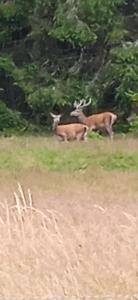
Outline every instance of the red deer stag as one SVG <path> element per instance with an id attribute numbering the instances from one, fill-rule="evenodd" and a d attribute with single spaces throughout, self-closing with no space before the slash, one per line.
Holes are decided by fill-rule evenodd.
<path id="1" fill-rule="evenodd" d="M 76 123 L 67 124 L 63 125 L 59 125 L 60 120 L 61 116 L 62 115 L 56 115 L 52 113 L 50 113 L 53 119 L 53 130 L 57 136 L 57 137 L 66 142 L 70 140 L 74 140 L 77 139 L 78 141 L 83 140 L 85 141 L 87 138 L 88 126 L 84 124 Z"/>
<path id="2" fill-rule="evenodd" d="M 88 106 L 91 102 L 91 97 L 87 103 L 86 104 L 86 100 L 83 100 L 83 99 L 78 102 L 76 100 L 74 103 L 75 110 L 74 110 L 69 114 L 72 116 L 74 116 L 78 118 L 81 123 L 86 124 L 89 128 L 89 130 L 106 130 L 112 140 L 113 136 L 113 133 L 112 126 L 115 122 L 117 118 L 117 115 L 113 113 L 109 112 L 105 112 L 93 114 L 87 117 L 85 115 L 82 110 L 83 110 L 83 108 Z"/>

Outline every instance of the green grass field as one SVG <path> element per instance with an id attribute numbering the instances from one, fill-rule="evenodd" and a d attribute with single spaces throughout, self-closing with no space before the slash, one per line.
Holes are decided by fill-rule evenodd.
<path id="1" fill-rule="evenodd" d="M 58 297 L 65 299 L 82 299 L 82 297 L 90 299 L 103 299 L 110 295 L 110 299 L 136 299 L 132 297 L 138 293 L 138 200 L 138 140 L 131 138 L 117 138 L 111 143 L 107 137 L 100 140 L 90 140 L 86 143 L 79 143 L 75 142 L 69 143 L 58 142 L 54 137 L 13 137 L 0 139 L 0 265 L 0 298 L 5 299 L 25 299 L 29 300 L 36 299 L 59 299 Z"/>
<path id="2" fill-rule="evenodd" d="M 86 143 L 83 142 L 79 143 L 76 142 L 72 143 L 67 143 L 59 142 L 50 138 L 34 138 L 30 137 L 24 138 L 23 137 L 19 138 L 14 137 L 10 139 L 8 138 L 6 139 L 4 138 L 0 140 L 0 170 L 8 170 L 17 171 L 21 169 L 23 170 L 31 168 L 38 168 L 43 170 L 46 169 L 51 171 L 64 172 L 72 172 L 82 170 L 86 170 L 94 168 L 101 168 L 105 170 L 138 170 L 138 141 L 134 139 L 128 139 L 116 140 L 113 142 L 111 142 L 107 139 L 99 141 L 90 141 Z"/>

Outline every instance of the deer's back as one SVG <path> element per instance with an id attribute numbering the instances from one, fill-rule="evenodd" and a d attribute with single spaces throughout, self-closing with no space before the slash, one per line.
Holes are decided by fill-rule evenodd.
<path id="1" fill-rule="evenodd" d="M 110 112 L 104 112 L 102 113 L 94 114 L 86 118 L 86 123 L 88 127 L 91 127 L 92 125 L 96 127 L 104 127 L 108 122 L 109 124 L 112 123 L 112 125 L 115 121 L 117 117 L 116 115 Z"/>
<path id="2" fill-rule="evenodd" d="M 62 134 L 65 135 L 70 138 L 75 138 L 75 136 L 81 133 L 85 130 L 86 126 L 83 124 L 75 123 L 71 123 L 73 124 L 59 125 L 58 124 L 57 130 L 57 134 L 62 135 Z"/>

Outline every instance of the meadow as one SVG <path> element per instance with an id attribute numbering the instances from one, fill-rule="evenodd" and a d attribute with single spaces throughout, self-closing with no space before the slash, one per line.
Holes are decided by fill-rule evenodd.
<path id="1" fill-rule="evenodd" d="M 107 137 L 100 140 L 90 140 L 86 143 L 82 142 L 63 143 L 58 141 L 53 137 L 27 137 L 0 138 L 0 265 L 0 299 L 25 299 L 29 300 L 38 299 L 127 299 L 138 299 L 138 139 L 125 137 L 120 138 L 116 137 L 112 143 Z"/>

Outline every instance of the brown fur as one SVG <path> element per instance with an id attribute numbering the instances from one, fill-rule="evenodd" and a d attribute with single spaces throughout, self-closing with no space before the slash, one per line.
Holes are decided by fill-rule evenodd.
<path id="1" fill-rule="evenodd" d="M 60 137 L 64 140 L 71 140 L 80 139 L 78 140 L 84 139 L 84 135 L 87 133 L 88 129 L 89 128 L 85 125 L 77 123 L 71 123 L 73 124 L 59 125 L 57 126 L 55 131 L 56 135 Z"/>
<path id="2" fill-rule="evenodd" d="M 55 115 L 51 113 L 51 117 L 52 116 L 54 120 L 53 121 L 53 129 L 56 135 L 64 141 L 75 140 L 75 139 L 80 140 L 86 140 L 86 138 L 88 130 L 88 126 L 84 124 L 75 123 L 63 125 L 59 125 L 59 123 L 61 115 Z"/>
<path id="3" fill-rule="evenodd" d="M 84 124 L 86 124 L 89 128 L 91 130 L 96 130 L 101 129 L 101 130 L 105 129 L 111 138 L 112 138 L 113 135 L 112 126 L 115 122 L 118 116 L 110 112 L 106 112 L 94 114 L 87 117 L 84 114 L 81 110 L 82 109 L 76 108 L 72 113 L 71 111 L 71 115 L 74 116 L 78 117 L 79 121 Z"/>

